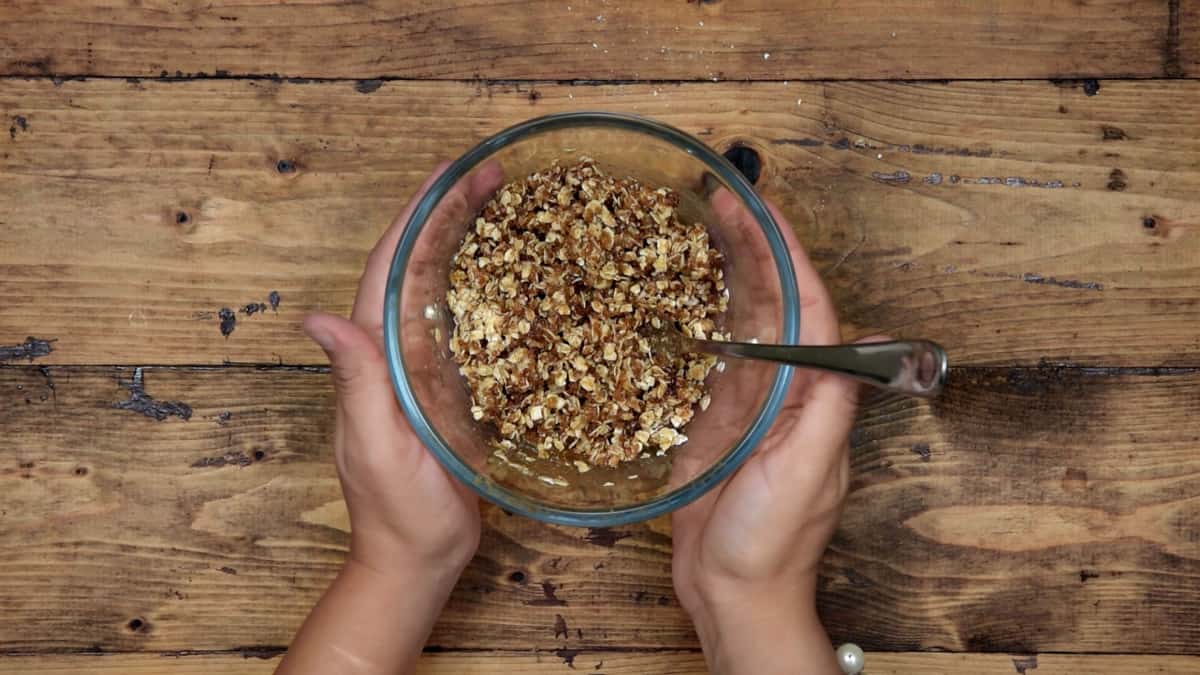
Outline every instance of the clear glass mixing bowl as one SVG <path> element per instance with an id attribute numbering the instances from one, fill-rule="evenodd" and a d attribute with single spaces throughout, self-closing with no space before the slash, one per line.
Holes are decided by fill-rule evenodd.
<path id="1" fill-rule="evenodd" d="M 654 121 L 623 114 L 580 112 L 542 117 L 516 125 L 480 143 L 450 165 L 418 203 L 400 239 L 391 264 L 385 304 L 384 341 L 391 377 L 400 403 L 418 436 L 450 473 L 505 510 L 544 521 L 575 526 L 604 527 L 645 520 L 669 512 L 699 497 L 736 471 L 775 420 L 791 377 L 791 369 L 764 362 L 733 360 L 717 366 L 708 378 L 712 404 L 683 430 L 691 440 L 660 457 L 652 454 L 614 468 L 595 468 L 583 474 L 563 460 L 509 461 L 493 454 L 496 430 L 471 418 L 469 392 L 448 349 L 453 322 L 445 302 L 450 262 L 488 189 L 551 166 L 590 157 L 609 175 L 634 178 L 651 187 L 672 187 L 681 197 L 679 212 L 685 220 L 705 223 L 716 247 L 725 254 L 725 277 L 731 294 L 723 328 L 736 340 L 794 344 L 799 334 L 799 302 L 791 260 L 778 226 L 747 180 L 719 154 L 688 134 Z"/>

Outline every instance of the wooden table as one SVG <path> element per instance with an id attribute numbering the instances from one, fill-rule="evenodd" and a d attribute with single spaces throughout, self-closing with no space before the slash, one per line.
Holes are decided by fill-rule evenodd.
<path id="1" fill-rule="evenodd" d="M 781 204 L 834 292 L 849 339 L 880 331 L 942 341 L 955 364 L 946 396 L 932 404 L 879 396 L 866 404 L 852 442 L 853 492 L 821 573 L 821 613 L 836 642 L 854 641 L 868 649 L 868 673 L 1200 673 L 1200 81 L 1200 3 L 1192 0 L 1055 0 L 876 2 L 529 0 L 517 2 L 273 2 L 7 0 L 0 8 L 0 631 L 2 673 L 268 673 L 344 556 L 348 525 L 329 452 L 332 396 L 324 358 L 299 330 L 308 310 L 348 311 L 366 251 L 432 166 L 515 121 L 555 111 L 605 108 L 649 115 L 691 131 L 721 151 L 733 147 L 763 193 Z M 486 507 L 483 543 L 433 634 L 421 673 L 703 673 L 695 633 L 671 591 L 669 521 L 591 532 L 539 524 Z M 222 307 L 233 311 L 232 333 L 221 335 Z"/>

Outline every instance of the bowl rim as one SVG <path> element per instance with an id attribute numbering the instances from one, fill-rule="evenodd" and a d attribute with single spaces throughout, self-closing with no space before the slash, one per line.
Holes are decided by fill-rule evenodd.
<path id="1" fill-rule="evenodd" d="M 728 478 L 745 461 L 775 421 L 792 379 L 792 367 L 779 365 L 764 404 L 735 447 L 694 479 L 645 503 L 614 509 L 568 509 L 537 502 L 509 489 L 476 472 L 453 451 L 428 420 L 409 383 L 400 346 L 399 316 L 405 268 L 416 242 L 434 208 L 454 185 L 487 158 L 519 139 L 553 130 L 575 127 L 609 127 L 650 135 L 700 159 L 731 188 L 749 209 L 767 239 L 782 287 L 783 311 L 782 343 L 795 344 L 799 336 L 800 308 L 796 278 L 789 251 L 781 231 L 764 202 L 741 173 L 720 154 L 691 135 L 666 124 L 640 116 L 614 112 L 578 111 L 541 116 L 513 125 L 480 142 L 451 163 L 422 196 L 405 225 L 390 264 L 385 296 L 383 321 L 385 354 L 394 391 L 417 437 L 448 472 L 480 496 L 507 511 L 548 523 L 579 527 L 609 527 L 643 521 L 672 512 L 692 502 Z"/>

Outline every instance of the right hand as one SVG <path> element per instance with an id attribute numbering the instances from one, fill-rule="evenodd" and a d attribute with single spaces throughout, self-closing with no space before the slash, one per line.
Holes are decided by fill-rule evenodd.
<path id="1" fill-rule="evenodd" d="M 803 673 L 839 673 L 833 650 L 815 612 L 815 594 L 818 563 L 835 529 L 849 485 L 848 438 L 857 407 L 858 383 L 833 374 L 798 370 L 777 420 L 754 453 L 729 480 L 673 515 L 673 577 L 678 598 L 695 621 L 711 670 L 721 673 L 771 673 L 798 672 L 796 663 L 806 663 Z M 834 345 L 840 341 L 839 323 L 829 294 L 782 214 L 772 207 L 773 215 L 783 232 L 796 274 L 802 314 L 800 344 Z M 732 194 L 716 195 L 713 203 L 718 213 L 734 208 Z"/>

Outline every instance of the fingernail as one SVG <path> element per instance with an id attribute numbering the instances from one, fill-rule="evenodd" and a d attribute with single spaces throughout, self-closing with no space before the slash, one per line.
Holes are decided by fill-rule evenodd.
<path id="1" fill-rule="evenodd" d="M 332 352 L 335 344 L 334 336 L 324 328 L 319 326 L 310 328 L 309 335 L 321 348 L 327 352 Z"/>

